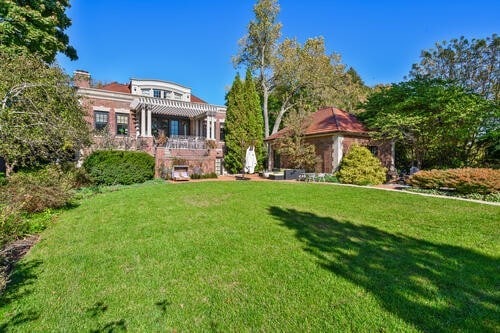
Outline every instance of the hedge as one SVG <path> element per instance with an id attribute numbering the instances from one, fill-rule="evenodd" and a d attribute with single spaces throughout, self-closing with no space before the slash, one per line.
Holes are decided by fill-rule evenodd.
<path id="1" fill-rule="evenodd" d="M 97 185 L 111 185 L 120 184 L 127 185 L 135 183 L 141 183 L 154 177 L 154 170 L 155 162 L 154 157 L 144 152 L 107 150 L 105 151 L 96 151 L 87 157 L 83 164 L 83 168 L 88 172 L 93 183 Z"/>
<path id="2" fill-rule="evenodd" d="M 496 193 L 500 192 L 500 170 L 484 168 L 465 168 L 461 169 L 436 170 L 420 171 L 416 173 L 409 178 L 409 182 L 412 186 L 425 189 L 440 189 L 444 188 L 453 189 L 458 193 L 463 194 L 470 194 L 474 193 L 485 194 Z"/>

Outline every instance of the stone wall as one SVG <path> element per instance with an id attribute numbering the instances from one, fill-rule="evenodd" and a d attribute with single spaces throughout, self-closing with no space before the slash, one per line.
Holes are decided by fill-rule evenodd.
<path id="1" fill-rule="evenodd" d="M 164 147 L 156 147 L 155 160 L 156 167 L 155 170 L 155 177 L 164 177 L 172 167 L 174 165 L 178 165 L 180 164 L 188 166 L 188 172 L 190 175 L 196 172 L 200 172 L 204 174 L 215 172 L 215 163 L 217 158 L 223 158 L 222 150 L 218 149 L 191 150 L 185 149 L 168 149 Z"/>

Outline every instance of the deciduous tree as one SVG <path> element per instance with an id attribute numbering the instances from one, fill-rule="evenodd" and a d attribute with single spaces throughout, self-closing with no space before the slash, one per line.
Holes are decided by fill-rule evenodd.
<path id="1" fill-rule="evenodd" d="M 449 42 L 445 41 L 436 43 L 434 48 L 422 51 L 421 54 L 421 59 L 418 64 L 414 64 L 410 73 L 410 78 L 438 78 L 453 82 L 478 94 L 488 99 L 498 101 L 500 96 L 500 37 L 494 33 L 492 36 L 484 39 L 473 39 L 470 41 L 462 36 L 458 39 L 453 39 Z"/>
<path id="2" fill-rule="evenodd" d="M 89 129 L 84 117 L 84 113 L 77 98 L 75 89 L 70 85 L 70 81 L 60 68 L 48 65 L 36 56 L 7 52 L 0 50 L 0 116 L 0 155 L 5 159 L 8 176 L 15 166 L 30 165 L 38 162 L 53 161 L 73 153 L 83 145 L 89 143 Z"/>
<path id="3" fill-rule="evenodd" d="M 69 0 L 53 0 L 49 1 L 31 0 L 2 0 L 0 3 L 0 48 L 18 48 L 25 49 L 30 53 L 36 53 L 45 61 L 49 64 L 53 62 L 57 53 L 61 52 L 73 61 L 78 58 L 76 50 L 69 43 L 69 38 L 64 31 L 71 26 L 71 21 L 65 13 L 66 9 L 70 7 Z"/>
<path id="4" fill-rule="evenodd" d="M 281 23 L 277 22 L 277 17 L 280 9 L 277 0 L 259 0 L 254 7 L 255 19 L 250 22 L 248 28 L 248 34 L 239 41 L 240 45 L 240 50 L 237 56 L 233 60 L 236 65 L 244 64 L 253 71 L 257 71 L 261 88 L 263 100 L 262 105 L 264 121 L 264 135 L 267 137 L 270 133 L 270 129 L 268 109 L 268 103 L 269 95 L 273 88 L 274 74 L 272 67 L 278 45 L 278 41 L 281 35 Z"/>
<path id="5" fill-rule="evenodd" d="M 410 154 L 410 159 L 417 162 L 419 168 L 473 166 L 481 163 L 484 153 L 485 145 L 482 138 L 491 133 L 499 131 L 499 123 L 493 120 L 500 118 L 500 112 L 498 105 L 451 83 L 436 79 L 416 79 L 396 84 L 390 88 L 381 90 L 371 95 L 365 105 L 366 111 L 360 115 L 371 128 L 378 131 L 380 136 L 398 141 L 402 146 L 403 150 Z"/>
<path id="6" fill-rule="evenodd" d="M 314 171 L 316 165 L 319 161 L 319 157 L 316 156 L 315 146 L 306 142 L 305 140 L 304 131 L 310 124 L 310 112 L 308 112 L 302 108 L 299 108 L 290 112 L 285 120 L 286 131 L 283 136 L 277 139 L 276 142 L 275 147 L 287 162 L 289 167 L 300 169 L 305 169 L 309 171 Z"/>

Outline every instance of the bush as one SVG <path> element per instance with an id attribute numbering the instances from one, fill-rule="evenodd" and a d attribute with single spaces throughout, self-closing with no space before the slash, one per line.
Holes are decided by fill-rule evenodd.
<path id="1" fill-rule="evenodd" d="M 371 152 L 365 147 L 353 145 L 342 160 L 337 176 L 340 182 L 343 183 L 361 185 L 369 185 L 367 184 L 375 185 L 384 183 L 386 179 L 386 169 L 381 164 L 380 160 L 373 156 Z"/>
<path id="2" fill-rule="evenodd" d="M 435 170 L 424 171 L 420 171 L 416 173 L 409 178 L 409 183 L 413 186 L 425 189 L 435 189 L 446 188 L 455 189 L 457 193 L 464 194 L 470 194 L 474 193 L 483 194 L 497 193 L 500 192 L 500 170 L 481 168 L 464 168 L 462 169 Z"/>
<path id="3" fill-rule="evenodd" d="M 51 165 L 42 169 L 34 171 L 21 171 L 11 176 L 7 184 L 1 187 L 0 192 L 4 204 L 17 207 L 21 210 L 30 213 L 40 212 L 50 208 L 59 208 L 64 206 L 71 200 L 73 193 L 72 178 L 63 172 L 59 166 L 55 165 Z"/>
<path id="4" fill-rule="evenodd" d="M 1 246 L 21 235 L 26 234 L 29 227 L 26 220 L 23 218 L 21 210 L 19 205 L 14 205 L 0 204 L 0 246 Z"/>
<path id="5" fill-rule="evenodd" d="M 83 164 L 84 169 L 88 172 L 93 183 L 97 185 L 111 185 L 120 184 L 127 185 L 135 183 L 141 183 L 154 177 L 154 171 L 155 161 L 153 157 L 145 152 L 125 151 L 118 151 L 109 150 L 105 151 L 96 151 L 86 158 Z"/>

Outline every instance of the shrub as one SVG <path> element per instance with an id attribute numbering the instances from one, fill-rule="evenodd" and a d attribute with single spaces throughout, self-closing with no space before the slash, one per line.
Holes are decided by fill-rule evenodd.
<path id="1" fill-rule="evenodd" d="M 337 176 L 340 182 L 349 184 L 364 185 L 372 184 L 373 185 L 384 183 L 386 179 L 386 169 L 382 166 L 380 161 L 365 147 L 353 145 L 342 160 Z"/>
<path id="2" fill-rule="evenodd" d="M 30 213 L 40 212 L 50 208 L 59 208 L 64 206 L 69 203 L 73 194 L 72 177 L 64 173 L 58 165 L 51 165 L 42 169 L 34 171 L 21 171 L 11 176 L 7 184 L 1 187 L 0 193 L 4 204 L 18 208 L 23 211 Z"/>
<path id="3" fill-rule="evenodd" d="M 16 238 L 17 236 L 25 234 L 29 228 L 27 221 L 23 218 L 20 207 L 20 204 L 15 205 L 1 204 L 0 207 L 0 246 L 4 245 L 8 242 Z"/>
<path id="4" fill-rule="evenodd" d="M 154 177 L 154 171 L 155 161 L 153 157 L 145 152 L 127 151 L 118 151 L 109 150 L 105 151 L 96 151 L 87 157 L 83 164 L 84 169 L 88 172 L 93 183 L 100 185 L 111 185 L 120 184 L 127 185 L 135 183 L 141 183 Z"/>
<path id="5" fill-rule="evenodd" d="M 420 171 L 416 173 L 409 178 L 409 183 L 413 186 L 426 189 L 432 189 L 449 188 L 454 189 L 461 194 L 470 194 L 474 193 L 485 194 L 496 193 L 500 192 L 500 170 L 481 168 L 465 168 L 461 169 L 435 170 L 424 171 Z"/>

